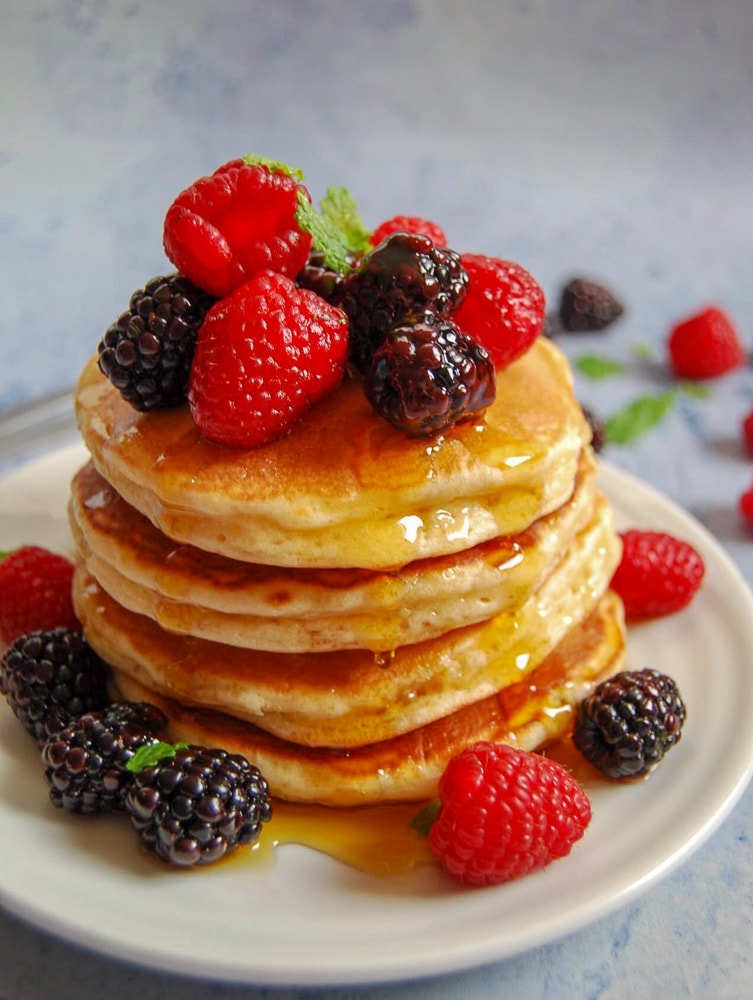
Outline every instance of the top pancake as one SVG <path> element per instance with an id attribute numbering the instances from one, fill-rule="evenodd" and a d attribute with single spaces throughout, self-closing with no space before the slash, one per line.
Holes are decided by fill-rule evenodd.
<path id="1" fill-rule="evenodd" d="M 365 399 L 361 382 L 346 380 L 332 396 L 316 405 L 285 437 L 253 450 L 231 450 L 203 440 L 186 407 L 146 414 L 134 410 L 99 371 L 95 358 L 86 366 L 76 389 L 76 410 L 80 431 L 98 470 L 123 498 L 174 540 L 240 560 L 279 566 L 387 569 L 420 559 L 458 552 L 497 536 L 517 534 L 560 506 L 571 496 L 582 450 L 591 433 L 572 391 L 572 377 L 565 356 L 549 341 L 541 337 L 523 357 L 498 374 L 497 399 L 479 420 L 461 425 L 430 441 L 411 440 L 377 417 Z"/>

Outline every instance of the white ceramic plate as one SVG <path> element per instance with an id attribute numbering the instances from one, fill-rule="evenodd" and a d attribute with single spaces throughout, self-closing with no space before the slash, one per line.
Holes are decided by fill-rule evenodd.
<path id="1" fill-rule="evenodd" d="M 485 890 L 468 890 L 450 882 L 430 865 L 395 881 L 370 878 L 305 848 L 282 847 L 270 865 L 235 863 L 195 872 L 164 870 L 140 853 L 126 824 L 118 819 L 84 819 L 59 812 L 50 806 L 33 745 L 4 703 L 0 708 L 0 818 L 4 847 L 0 857 L 0 900 L 8 909 L 44 929 L 88 947 L 144 965 L 199 976 L 253 984 L 310 985 L 376 982 L 448 972 L 503 958 L 563 936 L 621 906 L 689 856 L 729 812 L 750 778 L 753 759 L 753 602 L 736 569 L 708 534 L 682 511 L 641 483 L 605 466 L 600 479 L 616 510 L 620 526 L 660 527 L 689 539 L 703 553 L 707 567 L 706 583 L 690 610 L 630 631 L 629 666 L 654 666 L 676 677 L 688 705 L 684 737 L 648 781 L 622 786 L 599 782 L 590 789 L 594 817 L 590 828 L 569 857 L 521 881 Z M 27 541 L 67 549 L 64 511 L 69 476 L 85 456 L 79 445 L 59 450 L 0 479 L 0 548 Z"/>

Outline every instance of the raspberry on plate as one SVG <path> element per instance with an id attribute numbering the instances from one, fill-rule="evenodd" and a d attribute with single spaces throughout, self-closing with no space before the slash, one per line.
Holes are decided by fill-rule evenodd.
<path id="1" fill-rule="evenodd" d="M 343 312 L 309 290 L 298 288 L 290 278 L 264 271 L 210 309 L 198 336 L 187 396 L 194 421 L 208 440 L 231 447 L 252 448 L 282 435 L 315 403 L 340 385 L 345 370 L 348 348 L 348 321 Z"/>
<path id="2" fill-rule="evenodd" d="M 218 297 L 226 296 L 260 271 L 271 270 L 294 278 L 306 263 L 312 244 L 311 235 L 300 227 L 296 218 L 299 192 L 308 199 L 306 189 L 288 173 L 259 164 L 251 164 L 238 158 L 222 166 L 209 176 L 201 178 L 179 194 L 167 211 L 164 222 L 163 240 L 165 253 L 178 270 L 201 288 Z"/>
<path id="3" fill-rule="evenodd" d="M 668 340 L 669 361 L 673 371 L 679 378 L 696 379 L 705 379 L 718 377 L 742 366 L 746 359 L 746 351 L 741 342 L 738 332 L 727 315 L 716 306 L 710 306 L 674 326 Z"/>
<path id="4" fill-rule="evenodd" d="M 503 369 L 527 351 L 544 328 L 546 312 L 544 292 L 530 273 L 517 263 L 477 254 L 462 254 L 461 261 L 470 278 L 468 291 L 453 317 L 453 321 L 487 349 L 497 369 Z"/>
<path id="5" fill-rule="evenodd" d="M 633 529 L 621 533 L 623 549 L 621 561 L 611 581 L 611 587 L 622 599 L 627 620 L 647 619 L 676 613 L 689 604 L 701 585 L 705 572 L 705 567 L 701 554 L 689 543 L 664 532 Z"/>
<path id="6" fill-rule="evenodd" d="M 439 783 L 439 811 L 429 831 L 429 848 L 448 872 L 468 884 L 489 885 L 511 880 L 544 867 L 554 860 L 566 856 L 585 831 L 591 819 L 591 807 L 587 795 L 570 773 L 554 760 L 502 744 L 480 742 L 462 751 L 450 761 Z"/>
<path id="7" fill-rule="evenodd" d="M 738 502 L 738 508 L 743 518 L 749 526 L 753 526 L 753 485 L 752 485 L 740 495 Z"/>
<path id="8" fill-rule="evenodd" d="M 742 422 L 741 427 L 743 440 L 746 450 L 749 455 L 753 456 L 753 409 L 747 413 Z"/>
<path id="9" fill-rule="evenodd" d="M 443 229 L 436 223 L 418 216 L 396 215 L 377 226 L 370 235 L 369 242 L 374 247 L 378 246 L 386 237 L 399 232 L 423 235 L 429 237 L 437 248 L 447 248 L 447 238 Z"/>
<path id="10" fill-rule="evenodd" d="M 39 546 L 27 545 L 13 551 L 0 560 L 0 640 L 9 644 L 19 635 L 42 629 L 61 627 L 80 629 L 73 607 L 71 588 L 74 566 L 66 557 Z"/>

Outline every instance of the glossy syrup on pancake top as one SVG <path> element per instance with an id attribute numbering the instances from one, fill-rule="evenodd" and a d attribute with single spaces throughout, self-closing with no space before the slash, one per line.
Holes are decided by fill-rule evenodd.
<path id="1" fill-rule="evenodd" d="M 521 359 L 499 374 L 496 400 L 479 421 L 461 425 L 427 443 L 407 438 L 372 413 L 359 382 L 346 380 L 332 396 L 319 403 L 283 438 L 253 450 L 238 452 L 203 441 L 186 408 L 143 415 L 130 408 L 91 362 L 83 372 L 76 391 L 76 407 L 81 433 L 101 474 L 123 497 L 173 539 L 238 559 L 276 565 L 389 569 L 426 557 L 460 551 L 501 534 L 516 534 L 566 501 L 572 490 L 581 454 L 591 433 L 572 391 L 572 377 L 564 356 L 550 342 L 538 341 Z"/>

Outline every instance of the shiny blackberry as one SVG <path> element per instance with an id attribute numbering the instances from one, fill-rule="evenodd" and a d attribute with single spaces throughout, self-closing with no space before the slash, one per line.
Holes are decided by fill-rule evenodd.
<path id="1" fill-rule="evenodd" d="M 99 344 L 99 367 L 128 403 L 140 412 L 173 407 L 185 401 L 197 333 L 207 312 L 216 299 L 179 274 L 154 278 L 131 296 L 129 307 L 107 330 Z"/>
<path id="2" fill-rule="evenodd" d="M 0 666 L 0 687 L 16 717 L 37 740 L 42 741 L 59 732 L 74 718 L 88 711 L 96 710 L 107 704 L 105 664 L 77 631 L 69 628 L 57 628 L 52 630 L 39 630 L 17 637 L 5 651 Z"/>
<path id="3" fill-rule="evenodd" d="M 190 746 L 178 750 L 174 755 L 136 773 L 126 796 L 126 805 L 132 824 L 145 848 L 167 863 L 185 867 L 206 865 L 218 860 L 239 846 L 250 844 L 258 839 L 262 826 L 272 816 L 267 782 L 258 769 L 243 756 L 218 749 Z"/>
<path id="4" fill-rule="evenodd" d="M 608 326 L 623 314 L 624 307 L 611 291 L 598 283 L 584 278 L 575 278 L 568 283 L 562 291 L 559 308 L 559 319 L 564 330 L 579 332 L 599 331 Z"/>
<path id="5" fill-rule="evenodd" d="M 592 448 L 595 453 L 600 453 L 603 449 L 606 442 L 606 431 L 604 423 L 591 409 L 585 406 L 581 406 L 582 411 L 587 422 L 591 430 L 591 444 Z"/>
<path id="6" fill-rule="evenodd" d="M 392 328 L 423 318 L 426 313 L 448 318 L 466 296 L 469 280 L 458 253 L 446 248 L 437 248 L 429 237 L 418 234 L 395 233 L 363 257 L 359 266 L 347 276 L 342 285 L 339 304 L 348 316 L 350 324 L 350 358 L 355 367 L 364 374 L 368 371 L 374 352 Z"/>
<path id="7" fill-rule="evenodd" d="M 374 354 L 371 368 L 365 382 L 366 397 L 379 415 L 410 437 L 427 437 L 437 434 L 483 410 L 494 400 L 496 388 L 494 365 L 485 349 L 449 321 L 431 320 L 393 329 Z"/>
<path id="8" fill-rule="evenodd" d="M 667 751 L 679 741 L 686 716 L 686 707 L 674 680 L 655 670 L 647 669 L 622 672 L 598 685 L 590 696 L 583 700 L 577 708 L 573 736 L 574 744 L 586 759 L 607 776 L 613 778 L 630 778 L 642 776 L 662 760 Z"/>
<path id="9" fill-rule="evenodd" d="M 134 777 L 125 766 L 140 747 L 157 742 L 158 736 L 167 727 L 167 719 L 159 709 L 147 703 L 124 703 L 112 703 L 100 712 L 87 712 L 44 743 L 41 754 L 52 802 L 55 806 L 74 813 L 89 814 L 105 810 L 123 811 L 123 794 Z"/>

